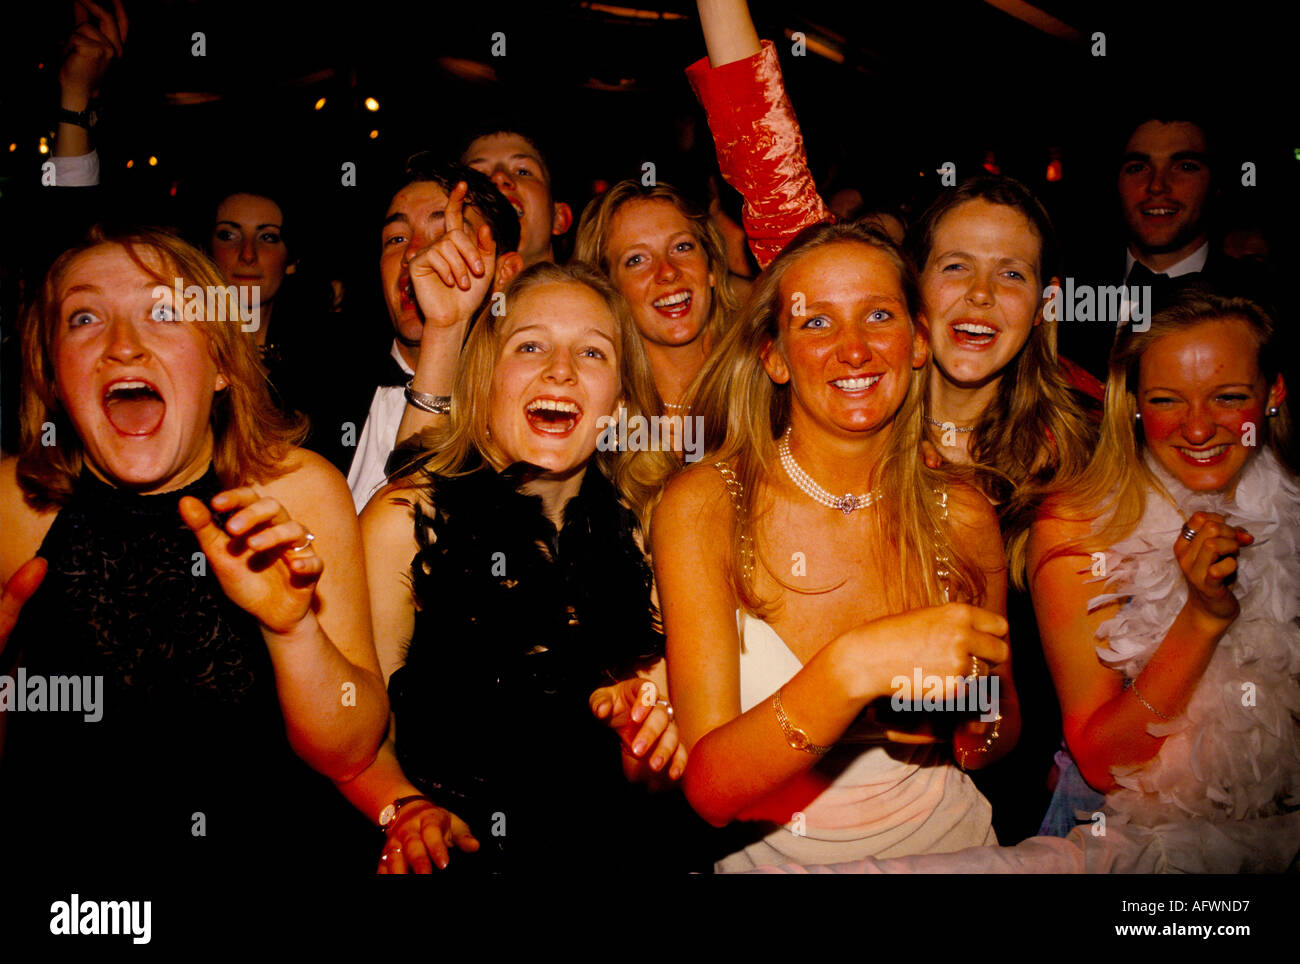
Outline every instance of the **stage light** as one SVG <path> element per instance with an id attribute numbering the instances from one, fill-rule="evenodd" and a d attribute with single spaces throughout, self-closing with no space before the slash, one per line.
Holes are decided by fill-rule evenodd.
<path id="1" fill-rule="evenodd" d="M 369 139 L 377 139 L 379 135 L 379 131 L 376 129 L 372 129 L 369 133 Z"/>
<path id="2" fill-rule="evenodd" d="M 47 154 L 49 151 L 49 145 L 46 137 L 42 136 L 39 140 L 38 145 L 38 151 L 42 154 Z"/>
<path id="3" fill-rule="evenodd" d="M 326 103 L 326 97 L 321 97 L 314 103 L 314 110 L 320 111 L 325 105 Z"/>
<path id="4" fill-rule="evenodd" d="M 158 165 L 158 160 L 156 156 L 151 155 L 148 159 L 148 164 L 152 167 Z"/>
<path id="5" fill-rule="evenodd" d="M 127 169 L 129 169 L 133 168 L 134 164 L 134 160 L 127 160 L 126 165 Z"/>
<path id="6" fill-rule="evenodd" d="M 369 97 L 364 100 L 364 105 L 367 110 L 373 112 L 380 110 L 380 103 L 373 97 Z"/>

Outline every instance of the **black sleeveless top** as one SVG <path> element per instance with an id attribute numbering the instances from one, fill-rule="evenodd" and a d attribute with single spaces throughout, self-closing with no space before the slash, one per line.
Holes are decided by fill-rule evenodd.
<path id="1" fill-rule="evenodd" d="M 61 847 L 58 862 L 116 875 L 165 868 L 187 874 L 203 869 L 266 867 L 269 856 L 289 873 L 327 867 L 369 869 L 373 839 L 359 837 L 366 824 L 324 777 L 311 770 L 289 747 L 270 658 L 256 620 L 227 599 L 178 512 L 178 501 L 185 494 L 207 501 L 223 488 L 212 467 L 201 479 L 181 490 L 146 497 L 112 487 L 84 471 L 68 504 L 58 513 L 38 553 L 50 563 L 47 576 L 23 610 L 0 662 L 5 674 L 31 682 L 78 675 L 84 691 L 93 693 L 96 676 L 103 680 L 94 712 L 9 711 L 0 771 L 0 803 L 7 828 L 59 826 L 84 836 L 82 847 Z"/>
<path id="2" fill-rule="evenodd" d="M 565 506 L 565 524 L 558 532 L 542 511 L 541 500 L 518 492 L 524 465 L 499 474 L 487 467 L 458 477 L 425 476 L 434 509 L 430 516 L 417 507 L 416 534 L 421 547 L 410 572 L 418 613 L 404 664 L 391 678 L 389 690 L 396 721 L 398 755 L 407 776 L 436 801 L 466 820 L 483 846 L 479 854 L 452 854 L 451 872 L 536 872 L 599 867 L 639 843 L 651 868 L 680 870 L 686 824 L 700 824 L 675 790 L 655 797 L 625 781 L 617 738 L 589 709 L 590 692 L 656 661 L 665 644 L 651 602 L 652 571 L 634 537 L 636 520 L 595 466 L 586 471 L 580 493 Z"/>

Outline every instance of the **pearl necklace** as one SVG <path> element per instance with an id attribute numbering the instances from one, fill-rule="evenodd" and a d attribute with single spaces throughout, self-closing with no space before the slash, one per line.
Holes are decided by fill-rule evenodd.
<path id="1" fill-rule="evenodd" d="M 969 433 L 973 431 L 973 426 L 958 426 L 953 423 L 940 421 L 928 415 L 925 416 L 927 422 L 946 431 L 950 428 L 958 433 Z"/>
<path id="2" fill-rule="evenodd" d="M 879 489 L 857 496 L 847 494 L 837 497 L 820 487 L 798 464 L 793 457 L 789 443 L 792 427 L 789 427 L 779 443 L 778 452 L 782 465 L 792 482 L 803 492 L 818 503 L 830 508 L 839 510 L 847 515 L 856 509 L 869 507 L 881 498 Z"/>

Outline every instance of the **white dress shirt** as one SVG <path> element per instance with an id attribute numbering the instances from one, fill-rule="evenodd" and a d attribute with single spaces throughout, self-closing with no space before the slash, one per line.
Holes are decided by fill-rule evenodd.
<path id="1" fill-rule="evenodd" d="M 397 435 L 406 404 L 403 386 L 380 386 L 375 391 L 347 478 L 358 514 L 362 511 L 371 497 L 386 481 L 384 466 L 397 441 Z M 403 359 L 395 339 L 390 353 L 404 372 L 413 377 L 414 372 Z"/>

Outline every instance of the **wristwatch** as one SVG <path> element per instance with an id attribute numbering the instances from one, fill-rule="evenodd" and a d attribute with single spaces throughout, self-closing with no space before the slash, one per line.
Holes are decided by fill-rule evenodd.
<path id="1" fill-rule="evenodd" d="M 58 116 L 58 121 L 91 130 L 98 124 L 99 120 L 97 105 L 92 101 L 88 107 L 81 111 L 75 111 L 60 106 Z"/>
<path id="2" fill-rule="evenodd" d="M 383 808 L 379 816 L 379 826 L 386 831 L 395 820 L 400 810 L 408 804 L 418 801 L 432 802 L 429 798 L 423 795 L 411 795 L 396 799 Z"/>
<path id="3" fill-rule="evenodd" d="M 781 698 L 781 693 L 779 688 L 772 700 L 777 719 L 788 745 L 793 749 L 819 756 L 824 755 L 834 747 L 814 744 L 806 732 L 794 724 L 786 714 Z"/>

